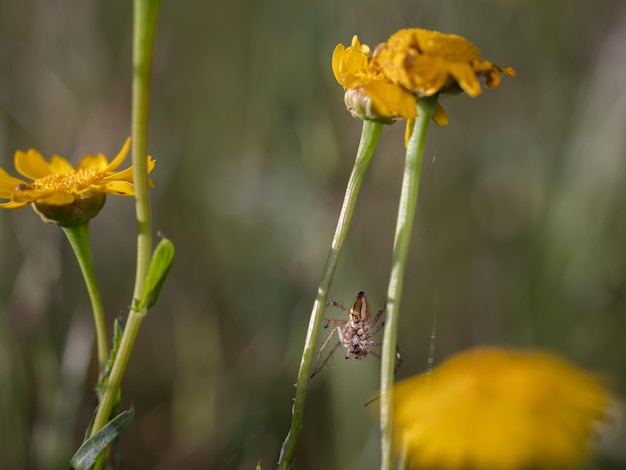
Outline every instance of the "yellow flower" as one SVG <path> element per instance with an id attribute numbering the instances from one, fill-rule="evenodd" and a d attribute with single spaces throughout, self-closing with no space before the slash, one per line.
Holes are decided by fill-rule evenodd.
<path id="1" fill-rule="evenodd" d="M 584 459 L 593 433 L 593 425 L 604 418 L 611 397 L 597 378 L 550 354 L 484 347 L 467 351 L 452 357 L 428 374 L 424 374 L 399 382 L 394 389 L 394 420 L 397 451 L 404 455 L 412 468 L 445 470 L 480 469 L 490 470 L 547 469 L 563 468 Z"/>
<path id="2" fill-rule="evenodd" d="M 130 138 L 128 138 L 119 153 L 110 163 L 103 154 L 85 156 L 75 169 L 65 158 L 54 155 L 48 163 L 37 150 L 17 151 L 14 157 L 15 168 L 21 175 L 32 180 L 30 183 L 9 175 L 4 169 L 0 168 L 0 198 L 9 200 L 0 204 L 0 208 L 14 209 L 33 203 L 39 212 L 60 225 L 75 225 L 83 222 L 96 215 L 103 205 L 106 194 L 134 196 L 133 166 L 118 172 L 114 171 L 122 164 L 130 148 Z M 155 162 L 151 157 L 146 156 L 148 173 L 154 168 Z"/>
<path id="3" fill-rule="evenodd" d="M 431 96 L 439 92 L 453 93 L 463 91 L 473 97 L 481 93 L 481 83 L 490 89 L 500 85 L 500 73 L 505 73 L 511 76 L 515 76 L 515 71 L 509 67 L 502 68 L 482 59 L 479 50 L 470 42 L 460 36 L 421 29 L 404 29 L 395 33 L 385 42 L 376 47 L 371 62 L 371 68 L 381 72 L 392 82 L 414 92 L 419 96 Z"/>
<path id="4" fill-rule="evenodd" d="M 369 47 L 360 43 L 356 34 L 352 40 L 352 45 L 346 48 L 343 44 L 337 45 L 332 55 L 332 68 L 336 79 L 345 89 L 345 100 L 348 110 L 356 117 L 390 123 L 399 118 L 403 118 L 407 120 L 414 119 L 416 115 L 416 97 L 410 92 L 392 83 L 382 73 L 371 70 L 369 65 L 370 55 Z"/>

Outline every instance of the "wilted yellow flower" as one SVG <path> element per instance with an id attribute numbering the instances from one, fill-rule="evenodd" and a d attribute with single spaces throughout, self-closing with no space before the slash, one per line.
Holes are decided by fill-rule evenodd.
<path id="1" fill-rule="evenodd" d="M 486 347 L 467 351 L 452 357 L 428 374 L 424 374 L 399 382 L 394 389 L 394 420 L 397 451 L 404 455 L 411 468 L 446 470 L 505 470 L 565 468 L 584 459 L 589 447 L 595 423 L 604 418 L 611 397 L 597 378 L 550 354 Z"/>
<path id="2" fill-rule="evenodd" d="M 65 158 L 55 155 L 47 162 L 38 151 L 30 149 L 26 152 L 17 150 L 13 159 L 16 171 L 33 182 L 27 182 L 9 175 L 4 169 L 0 168 L 0 199 L 7 199 L 8 202 L 0 203 L 0 208 L 14 209 L 33 203 L 38 211 L 46 217 L 60 225 L 76 225 L 92 218 L 103 206 L 106 194 L 134 196 L 133 166 L 119 172 L 115 171 L 125 159 L 130 147 L 130 138 L 128 138 L 119 153 L 110 163 L 103 154 L 85 156 L 75 169 Z M 147 168 L 150 173 L 155 165 L 155 161 L 147 155 Z"/>
<path id="3" fill-rule="evenodd" d="M 392 82 L 414 92 L 419 96 L 431 96 L 439 92 L 455 93 L 461 90 L 474 97 L 481 93 L 481 83 L 490 89 L 500 85 L 500 73 L 505 73 L 511 76 L 515 76 L 515 71 L 509 67 L 502 68 L 482 59 L 479 50 L 469 41 L 457 35 L 443 33 L 416 28 L 399 30 L 385 42 L 378 45 L 375 49 L 371 63 L 371 68 L 382 73 Z"/>

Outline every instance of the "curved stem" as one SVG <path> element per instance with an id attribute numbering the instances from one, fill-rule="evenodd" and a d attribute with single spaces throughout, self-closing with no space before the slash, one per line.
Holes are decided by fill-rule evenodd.
<path id="1" fill-rule="evenodd" d="M 105 314 L 99 289 L 98 288 L 92 256 L 89 235 L 89 222 L 74 226 L 62 228 L 74 252 L 83 275 L 90 299 L 96 331 L 97 348 L 99 368 L 101 374 L 108 358 L 109 350 Z"/>
<path id="2" fill-rule="evenodd" d="M 148 129 L 150 85 L 153 54 L 160 0 L 134 0 L 133 63 L 132 138 L 132 156 L 133 160 L 136 209 L 138 227 L 136 276 L 133 297 L 133 305 L 141 299 L 152 250 L 152 235 L 150 205 L 148 193 L 148 181 L 146 164 Z M 131 308 L 117 354 L 92 427 L 92 436 L 106 424 L 110 415 L 119 389 L 142 321 L 146 313 L 146 309 L 138 311 Z"/>
<path id="3" fill-rule="evenodd" d="M 418 99 L 418 115 L 408 143 L 394 241 L 391 270 L 387 297 L 386 318 L 384 332 L 381 366 L 380 422 L 382 459 L 381 468 L 385 470 L 390 470 L 394 469 L 393 428 L 392 420 L 393 410 L 393 391 L 394 375 L 396 360 L 396 349 L 400 299 L 401 301 L 404 274 L 413 226 L 418 194 L 419 181 L 427 131 L 437 100 L 436 96 Z"/>
<path id="4" fill-rule="evenodd" d="M 292 412 L 292 421 L 290 430 L 282 446 L 278 467 L 285 470 L 290 468 L 299 434 L 302 427 L 304 406 L 307 387 L 311 371 L 311 367 L 319 329 L 330 286 L 349 227 L 363 179 L 382 131 L 383 124 L 370 121 L 364 121 L 361 139 L 354 166 L 347 185 L 343 203 L 329 253 L 311 313 L 296 386 L 296 394 Z"/>

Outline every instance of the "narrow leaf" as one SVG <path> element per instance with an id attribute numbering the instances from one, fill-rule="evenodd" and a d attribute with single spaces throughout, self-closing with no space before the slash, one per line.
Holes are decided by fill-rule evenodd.
<path id="1" fill-rule="evenodd" d="M 168 239 L 162 238 L 155 249 L 151 260 L 143 292 L 142 298 L 137 307 L 137 310 L 149 309 L 155 304 L 159 296 L 162 287 L 173 261 L 174 255 L 174 244 Z"/>
<path id="2" fill-rule="evenodd" d="M 123 412 L 105 425 L 99 432 L 85 441 L 74 455 L 70 463 L 70 469 L 75 470 L 87 470 L 94 465 L 99 455 L 106 449 L 108 445 L 120 435 L 122 431 L 128 427 L 135 415 L 135 410 L 132 405 L 129 410 Z"/>
<path id="3" fill-rule="evenodd" d="M 99 394 L 103 393 L 114 362 L 115 361 L 121 340 L 124 328 L 124 320 L 120 315 L 114 322 L 114 327 L 113 344 L 107 363 L 106 363 L 97 386 L 96 385 L 96 390 Z"/>

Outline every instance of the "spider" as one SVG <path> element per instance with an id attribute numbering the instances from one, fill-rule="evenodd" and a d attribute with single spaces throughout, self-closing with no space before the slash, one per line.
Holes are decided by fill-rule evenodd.
<path id="1" fill-rule="evenodd" d="M 365 293 L 360 291 L 349 310 L 337 302 L 331 302 L 326 305 L 337 307 L 349 315 L 349 320 L 326 320 L 325 329 L 331 324 L 344 325 L 334 328 L 320 349 L 313 372 L 311 373 L 310 378 L 314 377 L 324 366 L 339 346 L 343 345 L 346 349 L 346 359 L 353 357 L 357 359 L 364 359 L 369 353 L 380 358 L 381 352 L 371 349 L 372 346 L 381 346 L 383 341 L 374 341 L 370 339 L 383 328 L 384 322 L 377 324 L 385 308 L 384 304 L 372 320 Z M 325 359 L 321 360 L 322 356 L 335 334 L 339 339 Z M 398 364 L 401 359 L 398 350 L 396 353 Z"/>

